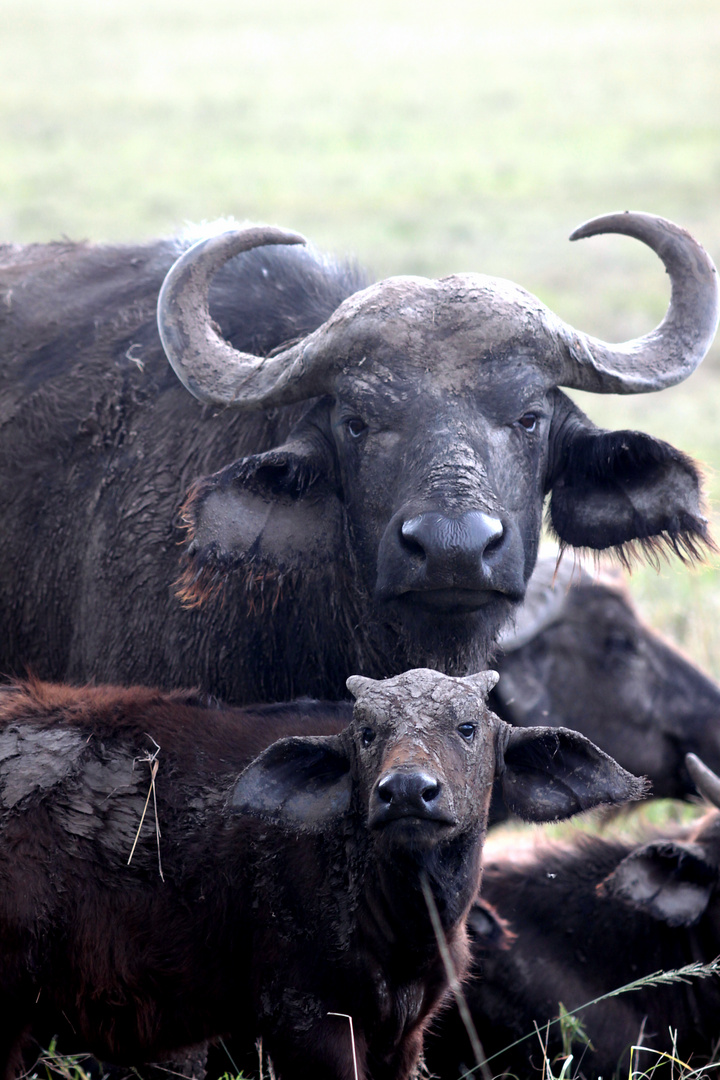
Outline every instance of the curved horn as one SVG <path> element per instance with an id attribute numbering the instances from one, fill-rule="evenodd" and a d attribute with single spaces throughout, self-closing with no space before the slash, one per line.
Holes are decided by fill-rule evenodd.
<path id="1" fill-rule="evenodd" d="M 701 362 L 713 340 L 718 324 L 718 290 L 717 273 L 712 261 L 701 245 L 685 230 L 665 219 L 644 213 L 627 212 L 605 215 L 588 221 L 573 232 L 569 239 L 574 240 L 604 233 L 626 234 L 644 242 L 661 258 L 671 279 L 671 300 L 664 319 L 653 332 L 619 345 L 611 345 L 566 326 L 561 333 L 569 353 L 570 365 L 559 384 L 572 388 L 604 393 L 639 393 L 659 390 L 677 383 L 689 376 Z"/>
<path id="2" fill-rule="evenodd" d="M 201 401 L 215 405 L 260 407 L 271 399 L 275 404 L 315 395 L 295 388 L 304 372 L 302 341 L 269 359 L 236 350 L 219 335 L 210 318 L 208 307 L 208 294 L 212 277 L 233 256 L 260 246 L 305 244 L 302 235 L 272 227 L 262 226 L 224 233 L 200 241 L 187 250 L 175 263 L 167 274 L 158 298 L 158 326 L 161 340 L 168 359 L 183 385 Z"/>
<path id="3" fill-rule="evenodd" d="M 685 763 L 692 779 L 701 795 L 716 808 L 720 808 L 720 778 L 695 755 L 690 753 L 685 756 Z"/>

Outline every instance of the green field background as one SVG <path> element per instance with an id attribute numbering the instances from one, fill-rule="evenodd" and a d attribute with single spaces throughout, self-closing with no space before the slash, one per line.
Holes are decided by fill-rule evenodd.
<path id="1" fill-rule="evenodd" d="M 511 277 L 581 329 L 618 341 L 648 330 L 662 317 L 668 294 L 663 267 L 647 249 L 623 237 L 601 237 L 570 246 L 566 237 L 579 222 L 606 211 L 631 209 L 660 213 L 688 227 L 720 260 L 720 5 L 717 0 L 535 0 L 443 0 L 204 0 L 0 0 L 0 238 L 13 243 L 56 239 L 129 240 L 173 232 L 185 224 L 223 216 L 278 223 L 300 230 L 329 251 L 354 254 L 378 275 L 407 272 L 436 275 L 469 269 Z M 643 427 L 672 441 L 707 463 L 712 515 L 720 534 L 720 349 L 716 345 L 700 371 L 679 389 L 635 399 L 583 397 L 583 407 L 602 425 Z M 700 571 L 640 571 L 632 587 L 647 616 L 681 642 L 700 662 L 720 674 L 720 562 Z"/>

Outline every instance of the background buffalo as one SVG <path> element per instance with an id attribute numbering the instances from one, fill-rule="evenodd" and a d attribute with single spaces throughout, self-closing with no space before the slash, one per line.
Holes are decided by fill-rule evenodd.
<path id="1" fill-rule="evenodd" d="M 493 694 L 493 709 L 508 722 L 522 726 L 557 724 L 582 732 L 625 767 L 650 778 L 654 797 L 683 798 L 695 795 L 696 787 L 686 768 L 685 754 L 696 753 L 712 769 L 720 773 L 720 686 L 641 618 L 630 596 L 627 579 L 606 564 L 601 571 L 592 571 L 566 557 L 558 566 L 556 554 L 540 558 L 529 584 L 526 599 L 512 627 L 501 636 L 501 651 L 494 662 L 501 678 Z"/>
<path id="2" fill-rule="evenodd" d="M 465 987 L 470 1008 L 492 1075 L 545 1076 L 546 1064 L 564 1053 L 559 1024 L 545 1025 L 559 1015 L 559 1002 L 570 1011 L 639 978 L 697 963 L 709 964 L 720 955 L 720 900 L 717 887 L 720 862 L 720 815 L 716 809 L 691 826 L 648 830 L 643 838 L 632 840 L 578 834 L 570 843 L 515 844 L 506 836 L 502 850 L 488 857 L 483 879 L 483 898 L 470 921 L 474 927 L 475 976 Z M 689 1062 L 692 1069 L 702 1066 L 717 1052 L 720 989 L 716 975 L 641 987 L 582 1010 L 578 1015 L 590 1044 L 580 1036 L 573 1041 L 572 1076 L 592 1078 L 628 1075 L 633 1044 L 647 1048 L 632 1055 L 633 1069 L 664 1076 L 678 1075 L 679 1062 Z M 458 1012 L 446 1013 L 427 1045 L 427 1064 L 443 1080 L 455 1080 L 476 1064 Z M 688 766 L 699 787 L 716 808 L 720 803 L 720 779 L 690 756 Z"/>

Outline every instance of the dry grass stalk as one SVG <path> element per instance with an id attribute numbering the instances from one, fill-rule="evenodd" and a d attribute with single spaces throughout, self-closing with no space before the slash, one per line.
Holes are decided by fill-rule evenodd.
<path id="1" fill-rule="evenodd" d="M 467 1033 L 476 1063 L 476 1067 L 480 1072 L 484 1080 L 492 1080 L 491 1073 L 486 1063 L 484 1050 L 480 1041 L 451 958 L 435 902 L 426 877 L 422 875 L 421 885 L 436 939 L 448 980 L 457 1005 L 460 1016 Z"/>
<path id="2" fill-rule="evenodd" d="M 150 785 L 137 831 L 127 863 L 130 865 L 142 828 L 151 796 L 154 804 L 156 841 L 157 846 L 159 875 L 164 882 L 164 876 L 161 862 L 160 843 L 161 831 L 160 831 L 156 797 L 155 780 L 159 767 L 158 756 L 161 748 L 152 737 L 148 735 L 156 748 L 152 754 L 148 752 L 144 757 L 136 758 L 134 762 L 148 763 L 150 767 Z"/>

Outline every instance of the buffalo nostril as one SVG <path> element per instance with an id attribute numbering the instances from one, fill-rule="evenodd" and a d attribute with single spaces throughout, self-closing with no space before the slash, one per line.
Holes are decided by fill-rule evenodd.
<path id="1" fill-rule="evenodd" d="M 499 528 L 496 528 L 489 533 L 489 537 L 485 545 L 484 554 L 489 554 L 501 545 L 504 535 L 503 524 L 495 519 Z"/>
<path id="2" fill-rule="evenodd" d="M 440 784 L 436 781 L 431 781 L 421 792 L 421 797 L 425 803 L 430 803 L 438 797 L 440 793 Z"/>
<path id="3" fill-rule="evenodd" d="M 402 523 L 400 530 L 400 534 L 401 546 L 405 548 L 410 555 L 423 559 L 427 556 L 425 548 L 417 535 L 420 530 L 420 518 L 414 518 Z"/>
<path id="4" fill-rule="evenodd" d="M 500 547 L 504 539 L 505 532 L 502 520 L 480 511 L 468 511 L 455 518 L 435 512 L 425 512 L 403 522 L 400 528 L 400 545 L 412 556 L 439 563 L 444 560 L 481 559 Z"/>
<path id="5" fill-rule="evenodd" d="M 389 774 L 382 778 L 377 786 L 377 794 L 380 801 L 388 804 L 413 804 L 418 805 L 422 802 L 427 805 L 437 799 L 440 793 L 441 786 L 437 779 L 423 772 L 409 772 L 402 770 Z"/>
<path id="6" fill-rule="evenodd" d="M 393 776 L 387 776 L 380 781 L 377 788 L 377 793 L 380 800 L 387 803 L 391 803 L 393 798 Z"/>

